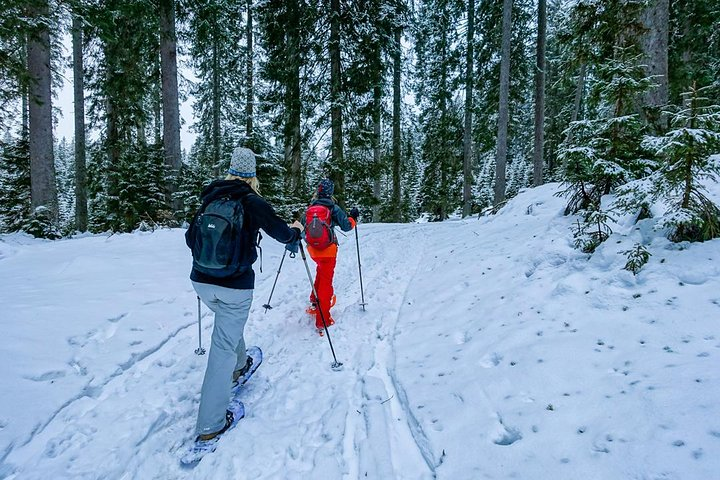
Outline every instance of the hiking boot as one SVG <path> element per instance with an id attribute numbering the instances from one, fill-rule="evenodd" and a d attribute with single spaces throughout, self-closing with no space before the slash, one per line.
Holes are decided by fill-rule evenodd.
<path id="1" fill-rule="evenodd" d="M 319 331 L 324 329 L 324 325 L 322 324 L 322 320 L 316 320 L 316 327 Z M 326 321 L 326 325 L 329 327 L 335 324 L 333 317 L 329 317 Z"/>
<path id="2" fill-rule="evenodd" d="M 208 441 L 213 439 L 217 437 L 225 432 L 233 425 L 234 419 L 234 414 L 230 410 L 226 410 L 226 422 L 224 427 L 220 430 L 216 432 L 207 434 L 202 434 L 197 436 L 196 441 Z"/>
<path id="3" fill-rule="evenodd" d="M 306 309 L 306 313 L 310 315 L 315 315 L 317 312 L 317 302 L 311 300 L 310 307 L 309 305 Z M 330 302 L 330 308 L 332 308 L 336 303 L 336 296 L 332 295 Z"/>
<path id="4" fill-rule="evenodd" d="M 240 378 L 247 374 L 253 365 L 253 361 L 252 357 L 248 355 L 245 365 L 241 368 L 233 372 L 233 384 L 236 384 Z"/>

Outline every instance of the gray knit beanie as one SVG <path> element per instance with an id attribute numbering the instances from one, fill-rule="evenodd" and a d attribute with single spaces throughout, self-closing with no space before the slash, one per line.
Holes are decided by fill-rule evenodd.
<path id="1" fill-rule="evenodd" d="M 247 178 L 254 177 L 256 176 L 256 160 L 254 152 L 251 149 L 243 147 L 236 147 L 233 152 L 229 169 L 227 173 L 235 176 Z"/>

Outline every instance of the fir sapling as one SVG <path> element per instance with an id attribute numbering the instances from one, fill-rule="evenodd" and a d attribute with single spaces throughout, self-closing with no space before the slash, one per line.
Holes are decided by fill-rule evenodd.
<path id="1" fill-rule="evenodd" d="M 622 252 L 623 254 L 627 255 L 627 261 L 624 267 L 625 270 L 631 271 L 635 276 L 649 260 L 651 254 L 643 244 L 636 244 L 632 249 Z"/>
<path id="2" fill-rule="evenodd" d="M 592 254 L 600 244 L 607 240 L 612 233 L 612 229 L 609 227 L 608 222 L 614 220 L 608 213 L 600 210 L 592 211 L 586 213 L 582 222 L 579 219 L 573 229 L 574 241 L 575 247 L 586 253 Z"/>

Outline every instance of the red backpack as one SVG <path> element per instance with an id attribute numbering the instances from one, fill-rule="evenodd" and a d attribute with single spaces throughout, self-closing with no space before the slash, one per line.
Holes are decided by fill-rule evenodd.
<path id="1" fill-rule="evenodd" d="M 334 237 L 332 229 L 332 211 L 329 207 L 322 205 L 312 205 L 306 210 L 305 233 L 306 243 L 316 249 L 323 250 L 330 246 L 334 241 Z"/>

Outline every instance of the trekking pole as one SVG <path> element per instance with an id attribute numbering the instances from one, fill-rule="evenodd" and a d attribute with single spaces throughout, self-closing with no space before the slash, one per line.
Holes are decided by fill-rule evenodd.
<path id="1" fill-rule="evenodd" d="M 367 304 L 364 299 L 364 295 L 362 275 L 360 255 L 359 242 L 359 237 L 358 233 L 357 222 L 354 229 L 355 233 L 357 252 L 358 265 L 359 271 L 359 275 L 361 291 L 361 305 L 364 312 Z"/>
<path id="2" fill-rule="evenodd" d="M 271 299 L 273 295 L 280 273 L 284 260 L 285 256 L 287 253 L 287 249 L 284 249 L 284 252 L 278 269 L 277 274 L 272 287 L 269 298 L 266 304 L 262 305 L 265 309 L 265 314 L 268 310 L 273 308 L 270 304 Z"/>
<path id="3" fill-rule="evenodd" d="M 203 355 L 207 352 L 206 351 L 202 346 L 201 335 L 201 300 L 199 296 L 197 296 L 198 304 L 198 334 L 199 346 L 195 351 L 194 353 L 198 355 Z"/>
<path id="4" fill-rule="evenodd" d="M 319 298 L 316 291 L 310 270 L 308 264 L 302 242 L 299 242 L 299 248 L 306 270 L 313 294 L 316 299 L 318 299 L 318 310 L 320 313 L 324 328 L 331 350 L 334 359 L 334 363 L 331 366 L 332 369 L 338 371 L 342 367 L 342 363 L 338 362 L 332 343 L 325 318 L 321 308 L 319 304 Z"/>

